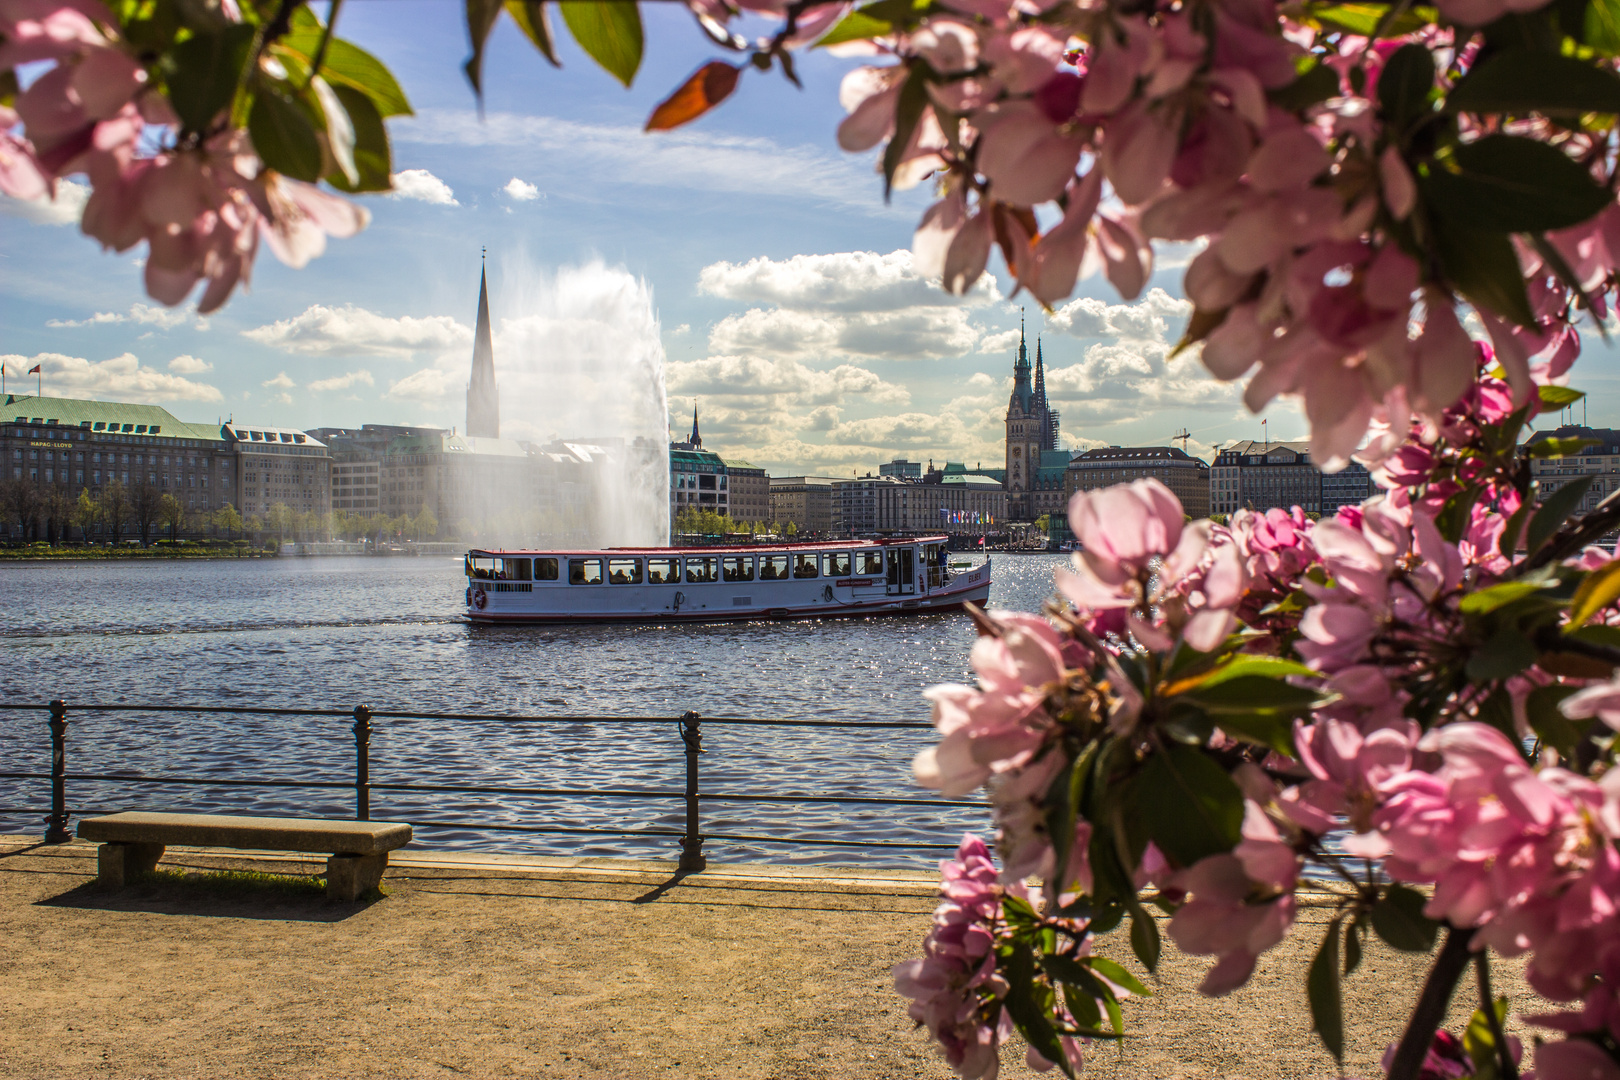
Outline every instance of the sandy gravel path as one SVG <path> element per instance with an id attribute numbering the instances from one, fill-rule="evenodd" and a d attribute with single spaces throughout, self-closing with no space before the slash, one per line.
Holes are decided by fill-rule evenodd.
<path id="1" fill-rule="evenodd" d="M 224 896 L 181 885 L 96 891 L 92 845 L 35 846 L 23 838 L 0 836 L 0 1078 L 400 1077 L 729 1078 L 943 1078 L 951 1075 L 910 1023 L 890 986 L 889 967 L 915 954 L 934 901 L 931 884 L 920 874 L 723 868 L 672 883 L 668 867 L 647 863 L 478 859 L 389 868 L 387 898 L 370 905 L 337 905 L 269 890 Z M 1309 910 L 1304 930 L 1265 958 L 1254 981 L 1240 993 L 1211 1002 L 1193 992 L 1205 962 L 1171 956 L 1161 971 L 1159 996 L 1126 1008 L 1135 1036 L 1121 1049 L 1098 1050 L 1085 1072 L 1099 1078 L 1299 1080 L 1336 1074 L 1312 1035 L 1300 988 L 1326 912 Z M 1377 1076 L 1376 1058 L 1402 1021 L 1425 969 L 1408 958 L 1375 946 L 1346 988 L 1351 1075 Z M 314 873 L 317 864 L 219 857 L 175 851 L 163 865 Z M 1020 1049 L 1009 1053 L 1003 1076 L 1028 1076 Z"/>

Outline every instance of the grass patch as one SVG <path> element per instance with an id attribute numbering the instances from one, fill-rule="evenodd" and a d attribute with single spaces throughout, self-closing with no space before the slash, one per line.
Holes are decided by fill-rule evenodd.
<path id="1" fill-rule="evenodd" d="M 326 882 L 324 877 L 276 874 L 253 871 L 231 870 L 203 871 L 159 868 L 138 875 L 129 881 L 130 885 L 151 888 L 179 889 L 196 894 L 236 896 L 275 894 L 290 899 L 322 898 L 325 894 Z"/>

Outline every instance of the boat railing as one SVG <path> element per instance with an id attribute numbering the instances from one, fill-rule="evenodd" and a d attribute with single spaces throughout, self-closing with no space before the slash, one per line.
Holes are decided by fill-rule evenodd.
<path id="1" fill-rule="evenodd" d="M 675 716 L 533 715 L 423 712 L 375 709 L 365 705 L 333 709 L 69 702 L 59 699 L 44 704 L 0 702 L 0 713 L 40 713 L 44 721 L 40 750 L 49 747 L 49 771 L 2 771 L 0 780 L 42 782 L 38 804 L 0 807 L 0 818 L 34 818 L 44 823 L 46 844 L 69 842 L 72 819 L 126 809 L 135 792 L 153 788 L 273 788 L 311 792 L 306 801 L 321 801 L 315 793 L 352 794 L 354 819 L 407 820 L 415 829 L 592 837 L 601 836 L 668 841 L 679 846 L 679 867 L 686 872 L 706 867 L 705 842 L 836 848 L 950 850 L 958 846 L 939 820 L 932 824 L 940 839 L 922 842 L 704 831 L 705 804 L 836 804 L 859 807 L 960 808 L 988 811 L 985 801 L 855 795 L 824 792 L 745 792 L 705 789 L 701 783 L 704 728 L 881 730 L 918 739 L 919 749 L 932 739 L 932 724 L 920 722 L 702 716 L 694 710 Z M 682 788 L 559 786 L 475 783 L 434 783 L 391 769 L 375 774 L 371 739 L 381 726 L 419 721 L 471 723 L 634 726 L 669 730 L 675 738 L 652 745 L 656 755 L 634 774 L 644 776 L 659 759 L 669 761 L 677 751 L 685 763 Z M 342 721 L 343 734 L 317 747 L 301 747 L 301 768 L 311 768 L 319 750 L 339 752 L 316 776 L 216 775 L 209 769 L 151 774 L 108 768 L 70 771 L 71 717 L 87 714 L 135 717 L 142 714 L 225 715 L 248 717 L 332 718 Z M 451 820 L 388 804 L 392 795 L 491 795 L 564 799 L 670 801 L 678 804 L 681 829 L 568 827 L 551 820 Z M 92 762 L 109 756 L 90 747 L 84 753 Z M 165 802 L 164 809 L 185 809 Z M 128 729 L 119 736 L 127 745 Z"/>

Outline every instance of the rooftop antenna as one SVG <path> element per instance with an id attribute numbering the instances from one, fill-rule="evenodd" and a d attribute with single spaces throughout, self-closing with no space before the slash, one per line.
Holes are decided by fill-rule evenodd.
<path id="1" fill-rule="evenodd" d="M 1263 436 L 1265 444 L 1265 450 L 1269 453 L 1269 440 L 1268 419 L 1262 419 Z"/>

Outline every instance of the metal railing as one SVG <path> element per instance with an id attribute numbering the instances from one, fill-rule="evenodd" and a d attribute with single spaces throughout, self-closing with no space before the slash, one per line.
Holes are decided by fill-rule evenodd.
<path id="1" fill-rule="evenodd" d="M 0 780 L 49 780 L 51 796 L 44 841 L 54 845 L 72 839 L 67 787 L 71 781 L 130 785 L 353 790 L 355 820 L 371 820 L 371 793 L 474 794 L 570 798 L 679 800 L 684 809 L 683 830 L 579 828 L 411 818 L 412 827 L 432 829 L 471 829 L 493 832 L 669 838 L 679 840 L 681 871 L 694 871 L 706 868 L 705 840 L 843 848 L 954 849 L 957 844 L 708 833 L 702 831 L 703 803 L 828 804 L 986 809 L 986 803 L 961 800 L 820 794 L 774 794 L 701 790 L 700 760 L 704 724 L 729 727 L 932 730 L 928 723 L 707 717 L 690 710 L 677 717 L 543 716 L 473 713 L 431 713 L 377 710 L 361 704 L 349 709 L 285 708 L 127 704 L 72 704 L 72 713 L 153 713 L 352 718 L 353 781 L 310 779 L 235 779 L 214 776 L 150 775 L 111 772 L 71 773 L 67 767 L 70 705 L 60 698 L 45 704 L 0 703 L 0 712 L 44 712 L 51 742 L 50 773 L 0 771 Z M 677 725 L 685 764 L 684 789 L 552 787 L 513 785 L 379 782 L 372 779 L 371 744 L 375 720 L 483 721 L 554 724 Z M 0 814 L 34 813 L 37 809 L 0 807 Z"/>

